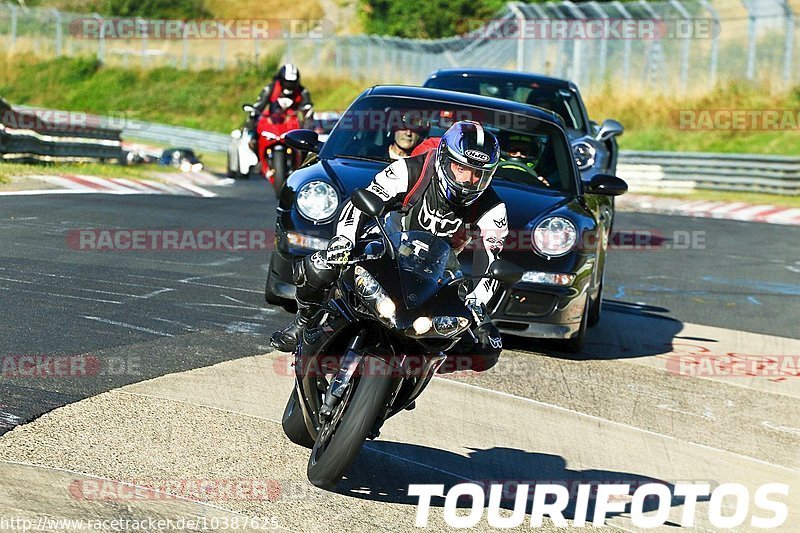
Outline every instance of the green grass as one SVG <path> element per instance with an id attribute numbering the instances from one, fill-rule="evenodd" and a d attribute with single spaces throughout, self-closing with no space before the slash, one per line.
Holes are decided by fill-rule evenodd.
<path id="1" fill-rule="evenodd" d="M 0 183 L 9 183 L 11 177 L 21 177 L 33 175 L 52 175 L 83 174 L 101 177 L 144 179 L 153 179 L 155 173 L 172 172 L 180 172 L 172 167 L 148 165 L 135 165 L 129 166 L 94 163 L 30 163 L 0 162 Z"/>
<path id="2" fill-rule="evenodd" d="M 653 196 L 675 198 L 680 198 L 690 200 L 724 201 L 727 202 L 741 202 L 753 204 L 768 205 L 772 205 L 778 207 L 788 207 L 795 208 L 800 207 L 800 196 L 778 195 L 762 193 L 748 192 L 732 192 L 705 190 L 700 190 L 690 193 L 681 194 L 673 193 L 648 193 L 647 196 Z"/>
<path id="3" fill-rule="evenodd" d="M 11 103 L 145 120 L 227 133 L 241 124 L 246 116 L 241 110 L 242 103 L 252 103 L 277 69 L 278 60 L 274 58 L 257 65 L 243 63 L 238 67 L 222 71 L 214 70 L 188 71 L 165 68 L 146 70 L 103 67 L 94 57 L 41 60 L 32 56 L 0 56 L 0 95 Z M 366 87 L 366 83 L 348 79 L 324 79 L 304 75 L 304 83 L 311 91 L 317 110 L 342 110 Z"/>
<path id="4" fill-rule="evenodd" d="M 786 92 L 772 92 L 768 85 L 739 82 L 717 87 L 704 96 L 686 97 L 651 95 L 646 96 L 625 94 L 611 90 L 588 99 L 586 103 L 590 116 L 601 121 L 606 118 L 615 118 L 625 126 L 626 130 L 619 142 L 621 149 L 633 150 L 718 152 L 727 153 L 753 153 L 777 155 L 800 155 L 800 127 L 786 130 L 736 130 L 730 129 L 694 130 L 680 129 L 678 117 L 681 110 L 690 110 L 696 112 L 710 112 L 720 110 L 772 110 L 792 112 L 796 118 L 800 109 L 800 85 Z"/>

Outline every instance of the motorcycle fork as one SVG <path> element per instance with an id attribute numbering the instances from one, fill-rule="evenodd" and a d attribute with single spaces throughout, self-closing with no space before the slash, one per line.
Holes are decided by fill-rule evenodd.
<path id="1" fill-rule="evenodd" d="M 351 341 L 343 358 L 339 369 L 327 388 L 323 404 L 320 408 L 319 413 L 321 419 L 328 419 L 340 401 L 347 389 L 350 385 L 352 377 L 357 369 L 363 358 L 362 350 L 366 340 L 366 332 L 362 329 Z"/>

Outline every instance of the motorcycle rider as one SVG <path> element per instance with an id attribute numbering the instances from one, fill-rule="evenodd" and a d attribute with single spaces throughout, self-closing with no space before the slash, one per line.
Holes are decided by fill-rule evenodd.
<path id="1" fill-rule="evenodd" d="M 266 109 L 268 114 L 285 113 L 288 109 L 297 110 L 307 105 L 312 105 L 310 94 L 306 88 L 301 85 L 299 69 L 292 62 L 282 65 L 270 83 L 264 87 L 258 97 L 257 101 L 253 105 L 254 109 L 245 125 L 255 141 L 256 124 Z M 255 150 L 255 146 L 251 142 L 251 148 Z"/>
<path id="2" fill-rule="evenodd" d="M 472 235 L 479 236 L 473 259 L 473 273 L 487 272 L 490 265 L 502 249 L 508 231 L 505 205 L 489 185 L 499 162 L 499 144 L 494 135 L 477 122 L 461 121 L 453 124 L 442 137 L 436 149 L 417 156 L 399 159 L 377 174 L 366 190 L 384 202 L 387 211 L 400 211 L 403 227 L 409 230 L 423 230 L 448 240 L 455 252 L 459 253 L 469 244 Z M 316 252 L 295 264 L 294 275 L 298 311 L 292 324 L 271 336 L 271 346 L 283 351 L 295 351 L 304 326 L 322 305 L 362 231 L 366 216 L 349 201 L 342 207 L 335 235 L 325 251 Z M 466 351 L 459 352 L 472 354 L 470 365 L 473 370 L 487 370 L 497 362 L 502 346 L 499 332 L 491 322 L 485 307 L 498 287 L 497 281 L 485 278 L 478 281 L 465 300 L 475 319 L 473 331 L 477 342 Z"/>

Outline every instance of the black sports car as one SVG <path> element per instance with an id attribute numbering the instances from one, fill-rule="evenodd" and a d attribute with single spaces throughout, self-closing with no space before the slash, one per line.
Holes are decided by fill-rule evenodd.
<path id="1" fill-rule="evenodd" d="M 489 306 L 492 317 L 501 332 L 523 336 L 564 339 L 567 351 L 580 351 L 587 326 L 599 320 L 604 264 L 612 209 L 611 197 L 628 189 L 622 179 L 598 173 L 589 183 L 581 181 L 565 129 L 553 114 L 531 106 L 488 97 L 416 87 L 380 86 L 365 90 L 346 111 L 323 145 L 314 131 L 298 130 L 287 135 L 287 142 L 312 154 L 302 167 L 290 176 L 280 194 L 276 226 L 276 248 L 271 257 L 266 287 L 267 302 L 289 306 L 293 297 L 292 266 L 296 259 L 325 248 L 335 229 L 341 207 L 355 188 L 365 187 L 390 161 L 388 149 L 394 132 L 410 122 L 418 125 L 421 139 L 440 136 L 455 121 L 465 119 L 478 120 L 500 140 L 502 159 L 492 185 L 507 205 L 509 234 L 502 256 L 527 270 L 522 281 L 506 291 L 499 291 Z M 459 259 L 469 271 L 469 250 L 465 250 Z"/>
<path id="2" fill-rule="evenodd" d="M 505 99 L 537 106 L 555 112 L 562 119 L 572 146 L 575 158 L 584 180 L 588 180 L 597 173 L 616 174 L 618 151 L 616 137 L 622 134 L 624 129 L 620 123 L 609 118 L 600 125 L 589 119 L 584 103 L 576 84 L 566 80 L 521 72 L 502 70 L 463 68 L 459 69 L 443 69 L 433 72 L 424 83 L 425 87 L 450 90 Z"/>

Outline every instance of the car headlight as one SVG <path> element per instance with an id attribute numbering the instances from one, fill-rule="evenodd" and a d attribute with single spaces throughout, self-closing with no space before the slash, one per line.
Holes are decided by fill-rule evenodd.
<path id="1" fill-rule="evenodd" d="M 547 218 L 540 222 L 533 231 L 533 244 L 537 251 L 546 256 L 551 257 L 556 257 L 561 256 L 569 252 L 574 246 L 577 240 L 577 231 L 575 226 L 572 222 L 565 218 L 556 216 Z"/>
<path id="2" fill-rule="evenodd" d="M 438 334 L 447 337 L 455 335 L 466 329 L 469 325 L 469 321 L 466 317 L 444 316 L 438 316 L 433 319 L 433 323 L 434 331 Z"/>
<path id="3" fill-rule="evenodd" d="M 367 270 L 362 267 L 357 265 L 354 270 L 354 276 L 356 292 L 366 303 L 373 307 L 380 317 L 393 324 L 395 320 L 396 307 L 395 303 L 391 300 L 377 281 Z"/>
<path id="4" fill-rule="evenodd" d="M 589 142 L 578 142 L 573 145 L 573 153 L 579 169 L 583 170 L 590 167 L 594 164 L 596 155 L 596 150 Z"/>
<path id="5" fill-rule="evenodd" d="M 312 181 L 302 186 L 299 190 L 296 197 L 296 205 L 301 215 L 310 220 L 315 221 L 322 221 L 330 218 L 336 211 L 339 202 L 337 193 L 332 186 L 325 182 L 321 181 Z"/>

